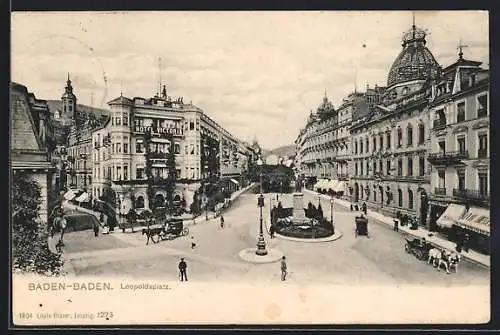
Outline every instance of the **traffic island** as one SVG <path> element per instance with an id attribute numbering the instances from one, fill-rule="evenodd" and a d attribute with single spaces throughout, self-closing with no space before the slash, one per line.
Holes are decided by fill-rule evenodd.
<path id="1" fill-rule="evenodd" d="M 282 235 L 278 233 L 275 233 L 275 236 L 280 239 L 285 240 L 297 242 L 312 243 L 319 243 L 332 242 L 342 237 L 343 233 L 335 227 L 335 233 L 332 235 L 327 237 L 321 238 L 305 238 L 289 236 Z"/>
<path id="2" fill-rule="evenodd" d="M 238 255 L 243 260 L 250 263 L 261 264 L 279 262 L 284 255 L 282 251 L 278 249 L 271 249 L 267 248 L 267 254 L 263 256 L 256 255 L 257 248 L 248 248 L 240 251 Z"/>

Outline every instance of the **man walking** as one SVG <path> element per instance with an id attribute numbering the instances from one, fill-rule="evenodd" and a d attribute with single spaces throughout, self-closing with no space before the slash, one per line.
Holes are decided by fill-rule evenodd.
<path id="1" fill-rule="evenodd" d="M 196 247 L 196 243 L 194 237 L 195 236 L 191 236 L 191 249 L 194 249 Z"/>
<path id="2" fill-rule="evenodd" d="M 284 255 L 281 260 L 281 280 L 284 281 L 286 280 L 287 270 L 286 258 Z"/>
<path id="3" fill-rule="evenodd" d="M 470 235 L 467 233 L 466 233 L 463 239 L 463 249 L 467 254 L 469 250 L 469 245 Z"/>
<path id="4" fill-rule="evenodd" d="M 181 258 L 181 259 L 178 266 L 180 273 L 180 280 L 183 281 L 188 281 L 187 276 L 187 265 L 183 258 Z"/>
<path id="5" fill-rule="evenodd" d="M 224 219 L 223 215 L 221 215 L 220 220 L 220 226 L 222 230 L 224 227 Z"/>
<path id="6" fill-rule="evenodd" d="M 367 214 L 367 206 L 365 202 L 363 202 L 362 208 L 362 212 L 363 211 L 366 216 Z"/>

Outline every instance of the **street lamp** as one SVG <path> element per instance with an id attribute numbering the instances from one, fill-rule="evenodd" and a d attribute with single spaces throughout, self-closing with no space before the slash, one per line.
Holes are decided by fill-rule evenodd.
<path id="1" fill-rule="evenodd" d="M 267 255 L 268 251 L 266 249 L 266 244 L 264 239 L 263 230 L 263 225 L 262 208 L 264 205 L 264 197 L 262 193 L 262 161 L 259 156 L 259 158 L 257 162 L 257 164 L 260 168 L 260 192 L 258 204 L 260 208 L 260 219 L 259 234 L 257 243 L 257 247 L 256 254 L 260 256 L 264 256 Z"/>
<path id="2" fill-rule="evenodd" d="M 331 211 L 331 217 L 332 231 L 334 235 L 335 233 L 335 228 L 333 222 L 333 209 L 334 199 L 332 196 L 330 199 L 331 209 L 330 207 Z"/>

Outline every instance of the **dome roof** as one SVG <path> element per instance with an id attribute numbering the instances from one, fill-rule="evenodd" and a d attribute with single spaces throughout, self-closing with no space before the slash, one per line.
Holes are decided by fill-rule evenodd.
<path id="1" fill-rule="evenodd" d="M 424 30 L 423 30 L 414 26 L 412 28 L 403 34 L 402 41 L 403 50 L 401 52 L 395 60 L 389 72 L 388 76 L 387 87 L 397 83 L 420 79 L 427 79 L 435 76 L 440 73 L 441 69 L 434 57 L 427 47 L 425 46 L 426 42 L 425 38 L 426 34 Z"/>

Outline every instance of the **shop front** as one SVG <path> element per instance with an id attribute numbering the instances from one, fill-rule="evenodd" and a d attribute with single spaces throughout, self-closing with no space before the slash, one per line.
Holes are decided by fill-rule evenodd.
<path id="1" fill-rule="evenodd" d="M 469 237 L 468 246 L 472 249 L 485 254 L 490 254 L 491 250 L 490 241 L 490 213 L 489 209 L 474 207 L 470 207 L 466 212 L 455 221 L 456 228 L 459 233 L 458 236 L 463 236 L 468 233 Z"/>

